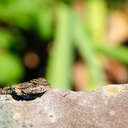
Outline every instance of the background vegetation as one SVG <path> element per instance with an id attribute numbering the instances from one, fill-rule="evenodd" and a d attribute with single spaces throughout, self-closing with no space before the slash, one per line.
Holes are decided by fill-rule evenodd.
<path id="1" fill-rule="evenodd" d="M 92 90 L 97 88 L 105 84 L 112 83 L 124 83 L 128 82 L 128 74 L 127 70 L 128 58 L 128 50 L 127 46 L 128 32 L 128 11 L 127 9 L 128 5 L 128 1 L 116 0 L 72 0 L 56 0 L 52 1 L 48 0 L 1 0 L 0 3 L 0 85 L 3 86 L 13 84 L 20 82 L 29 80 L 33 78 L 42 77 L 40 76 L 46 77 L 51 84 L 53 88 L 61 88 L 81 90 Z"/>

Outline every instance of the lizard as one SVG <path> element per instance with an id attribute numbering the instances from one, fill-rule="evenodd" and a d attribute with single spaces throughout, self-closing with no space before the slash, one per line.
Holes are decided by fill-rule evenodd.
<path id="1" fill-rule="evenodd" d="M 44 93 L 50 89 L 51 89 L 49 83 L 43 78 L 39 78 L 37 79 L 33 79 L 27 82 L 22 83 L 11 86 L 5 87 L 1 87 L 0 90 L 0 95 L 5 95 L 10 94 L 14 99 L 19 100 L 32 100 L 38 97 L 43 95 Z"/>

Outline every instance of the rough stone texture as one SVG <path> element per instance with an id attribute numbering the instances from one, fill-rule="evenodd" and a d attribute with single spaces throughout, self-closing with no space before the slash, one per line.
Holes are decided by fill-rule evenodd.
<path id="1" fill-rule="evenodd" d="M 89 92 L 76 92 L 67 90 L 57 89 L 52 89 L 46 92 L 43 96 L 31 101 L 17 101 L 13 99 L 10 95 L 1 95 L 0 98 L 0 128 L 128 128 L 128 85 L 108 85 L 110 86 L 105 86 L 95 91 Z"/>

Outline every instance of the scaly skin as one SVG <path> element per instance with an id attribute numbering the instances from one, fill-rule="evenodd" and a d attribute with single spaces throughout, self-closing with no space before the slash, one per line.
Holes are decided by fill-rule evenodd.
<path id="1" fill-rule="evenodd" d="M 13 96 L 12 97 L 18 100 L 31 100 L 36 98 L 37 97 L 41 96 L 42 94 L 50 89 L 50 86 L 47 81 L 43 78 L 37 78 L 39 79 L 34 79 L 28 82 L 26 82 L 15 85 L 8 87 L 0 88 L 0 94 L 3 95 L 9 94 Z"/>

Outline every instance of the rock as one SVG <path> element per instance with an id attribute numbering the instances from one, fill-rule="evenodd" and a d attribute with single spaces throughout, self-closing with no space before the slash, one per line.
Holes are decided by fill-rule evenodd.
<path id="1" fill-rule="evenodd" d="M 15 100 L 9 95 L 0 95 L 0 128 L 128 128 L 128 85 L 109 85 L 101 88 L 95 91 L 89 92 L 76 92 L 67 90 L 59 89 L 52 89 L 48 91 L 42 96 L 34 100 L 28 101 L 19 101 Z"/>

